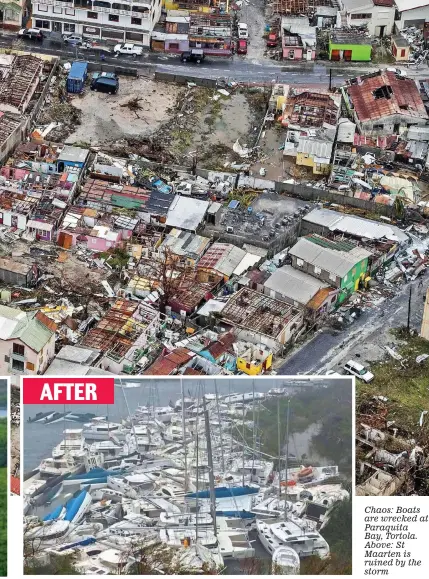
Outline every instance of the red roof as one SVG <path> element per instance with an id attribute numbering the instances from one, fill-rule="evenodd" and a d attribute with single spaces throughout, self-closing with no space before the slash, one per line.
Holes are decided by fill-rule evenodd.
<path id="1" fill-rule="evenodd" d="M 20 495 L 20 479 L 16 477 L 12 476 L 10 478 L 10 490 L 13 494 Z"/>
<path id="2" fill-rule="evenodd" d="M 166 356 L 162 355 L 144 372 L 144 375 L 170 375 L 174 370 L 188 362 L 192 357 L 190 351 L 185 348 L 180 347 L 175 349 Z"/>
<path id="3" fill-rule="evenodd" d="M 213 357 L 216 360 L 225 353 L 227 352 L 236 339 L 233 333 L 226 333 L 219 339 L 211 344 L 207 349 Z"/>
<path id="4" fill-rule="evenodd" d="M 364 122 L 370 120 L 374 121 L 381 118 L 397 114 L 401 114 L 424 119 L 428 118 L 426 110 L 418 89 L 414 80 L 407 78 L 399 78 L 394 72 L 384 71 L 379 73 L 366 75 L 359 78 L 357 83 L 348 87 L 347 91 L 359 121 Z"/>
<path id="5" fill-rule="evenodd" d="M 373 0 L 373 2 L 374 6 L 393 7 L 394 3 L 394 0 Z"/>

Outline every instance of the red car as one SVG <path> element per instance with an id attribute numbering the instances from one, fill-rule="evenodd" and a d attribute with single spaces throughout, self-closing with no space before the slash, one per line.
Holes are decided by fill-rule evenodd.
<path id="1" fill-rule="evenodd" d="M 276 47 L 278 43 L 278 35 L 275 33 L 271 33 L 268 35 L 267 42 L 267 47 Z"/>
<path id="2" fill-rule="evenodd" d="M 237 54 L 241 54 L 243 55 L 247 54 L 247 40 L 243 39 L 239 39 L 237 45 Z"/>

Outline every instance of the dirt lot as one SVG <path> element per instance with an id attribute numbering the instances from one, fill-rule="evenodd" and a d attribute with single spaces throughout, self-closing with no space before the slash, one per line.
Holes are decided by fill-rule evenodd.
<path id="1" fill-rule="evenodd" d="M 146 137 L 157 130 L 162 123 L 167 120 L 171 108 L 183 89 L 176 85 L 159 82 L 142 77 L 138 78 L 121 77 L 119 90 L 116 96 L 103 93 L 93 92 L 87 88 L 84 95 L 73 98 L 71 104 L 82 112 L 81 123 L 67 139 L 67 143 L 87 143 L 93 145 L 100 143 L 110 142 L 130 136 Z"/>

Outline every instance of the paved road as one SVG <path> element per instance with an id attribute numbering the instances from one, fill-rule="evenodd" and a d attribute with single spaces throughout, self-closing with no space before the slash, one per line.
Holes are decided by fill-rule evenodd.
<path id="1" fill-rule="evenodd" d="M 278 82 L 309 85 L 329 85 L 329 69 L 332 68 L 332 84 L 339 86 L 345 80 L 375 69 L 376 66 L 362 64 L 317 63 L 309 62 L 289 63 L 285 64 L 264 58 L 254 59 L 237 55 L 228 59 L 216 58 L 207 58 L 200 66 L 193 63 L 182 63 L 178 56 L 159 53 L 147 52 L 138 58 L 124 57 L 107 57 L 105 63 L 137 68 L 148 73 L 156 71 L 173 73 L 178 76 L 185 76 L 214 79 L 224 78 L 231 81 L 255 83 L 256 84 Z M 93 52 L 53 43 L 46 39 L 41 44 L 23 40 L 19 42 L 20 50 L 27 49 L 35 53 L 44 53 L 72 60 L 78 58 L 97 63 L 101 62 L 99 56 Z M 0 37 L 0 47 L 11 47 L 16 41 L 16 35 L 4 33 Z M 428 66 L 418 69 L 409 69 L 408 74 L 413 77 L 428 77 Z"/>
<path id="2" fill-rule="evenodd" d="M 289 375 L 317 373 L 323 373 L 331 369 L 337 370 L 348 359 L 353 357 L 353 353 L 365 341 L 371 342 L 388 335 L 389 329 L 407 325 L 409 289 L 412 285 L 411 328 L 420 330 L 423 312 L 424 294 L 419 286 L 419 279 L 409 284 L 404 284 L 396 296 L 392 299 L 388 299 L 380 305 L 368 310 L 348 328 L 340 332 L 324 331 L 318 334 L 287 360 L 278 370 L 278 375 Z M 425 288 L 429 281 L 429 275 L 425 277 Z"/>

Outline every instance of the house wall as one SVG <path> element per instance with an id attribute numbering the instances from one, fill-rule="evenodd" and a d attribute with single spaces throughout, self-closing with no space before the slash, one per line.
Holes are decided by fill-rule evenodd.
<path id="1" fill-rule="evenodd" d="M 104 239 L 99 237 L 87 236 L 87 246 L 89 250 L 103 252 L 108 250 L 113 247 L 117 247 L 121 245 L 121 241 L 119 233 L 116 241 L 112 241 Z"/>
<path id="2" fill-rule="evenodd" d="M 385 135 L 400 134 L 412 125 L 417 126 L 425 126 L 427 122 L 427 119 L 403 115 L 393 115 L 379 119 L 369 120 L 361 123 L 353 109 L 353 115 L 356 123 L 359 129 L 362 134 L 370 133 L 373 135 Z"/>
<path id="3" fill-rule="evenodd" d="M 370 61 L 372 49 L 370 45 L 339 44 L 329 42 L 329 59 L 333 61 L 333 51 L 340 51 L 340 60 L 344 60 L 344 51 L 351 51 L 351 61 Z"/>
<path id="4" fill-rule="evenodd" d="M 4 281 L 5 283 L 27 287 L 29 282 L 32 278 L 31 273 L 31 268 L 27 275 L 9 271 L 7 270 L 0 269 L 0 280 Z"/>
<path id="5" fill-rule="evenodd" d="M 340 289 L 343 290 L 338 293 L 338 303 L 340 304 L 344 301 L 353 293 L 357 290 L 359 286 L 359 282 L 366 274 L 368 267 L 368 259 L 366 258 L 360 262 L 345 275 L 341 281 Z"/>
<path id="6" fill-rule="evenodd" d="M 2 375 L 15 374 L 27 374 L 31 375 L 44 373 L 54 357 L 55 353 L 55 334 L 53 334 L 50 340 L 44 347 L 40 353 L 35 352 L 23 343 L 20 339 L 10 340 L 0 340 L 0 371 Z M 22 356 L 13 352 L 13 343 L 24 346 L 24 355 Z M 22 371 L 22 363 L 24 368 Z"/>
<path id="7" fill-rule="evenodd" d="M 400 13 L 400 19 L 395 21 L 395 25 L 398 30 L 402 30 L 410 26 L 415 26 L 421 28 L 423 28 L 425 22 L 429 22 L 429 5 L 425 5 L 411 10 L 406 10 Z"/>
<path id="8" fill-rule="evenodd" d="M 189 40 L 179 40 L 173 39 L 175 40 L 165 40 L 164 45 L 165 52 L 176 53 L 181 53 L 186 51 L 189 50 Z"/>
<path id="9" fill-rule="evenodd" d="M 258 364 L 253 363 L 249 363 L 245 358 L 237 357 L 236 364 L 237 362 L 237 370 L 241 371 L 248 375 L 253 376 L 259 375 L 264 371 L 266 371 L 270 369 L 272 365 L 273 355 L 272 353 L 269 353 L 266 359 Z"/>
<path id="10" fill-rule="evenodd" d="M 314 277 L 323 281 L 337 288 L 341 288 L 341 278 L 324 270 L 317 271 L 314 265 L 297 258 L 296 256 L 292 256 L 292 267 L 298 270 L 303 271 Z"/>
<path id="11" fill-rule="evenodd" d="M 85 7 L 79 7 L 72 2 L 62 2 L 58 0 L 32 0 L 32 26 L 41 28 L 46 31 L 55 31 L 61 33 L 74 33 L 81 34 L 88 38 L 105 40 L 117 43 L 126 41 L 135 42 L 146 47 L 150 47 L 150 38 L 153 28 L 160 18 L 162 6 L 162 0 L 125 0 L 121 3 L 129 6 L 129 10 L 119 10 L 112 8 L 97 6 L 93 3 Z M 113 1 L 107 1 L 108 5 L 113 6 Z M 144 12 L 139 10 L 149 8 Z M 110 18 L 117 18 L 116 22 Z"/>
<path id="12" fill-rule="evenodd" d="M 303 48 L 301 47 L 284 45 L 283 48 L 283 59 L 290 60 L 302 60 L 303 56 Z M 289 53 L 291 52 L 289 51 L 293 51 L 293 57 L 292 59 Z"/>
<path id="13" fill-rule="evenodd" d="M 393 41 L 392 44 L 392 54 L 397 62 L 403 61 L 407 61 L 409 60 L 410 52 L 410 47 L 397 47 L 395 43 Z"/>
<path id="14" fill-rule="evenodd" d="M 21 24 L 23 11 L 23 7 L 25 3 L 25 0 L 16 0 L 12 3 L 5 0 L 0 3 L 0 8 L 3 12 L 3 16 L 2 27 L 5 29 L 14 30 L 18 30 L 21 28 Z"/>
<path id="15" fill-rule="evenodd" d="M 391 34 L 394 28 L 395 22 L 395 7 L 374 6 L 370 0 L 367 5 L 364 6 L 360 5 L 355 8 L 348 8 L 346 12 L 347 22 L 349 26 L 361 26 L 366 25 L 370 35 L 373 36 L 379 37 L 381 33 L 381 27 L 384 26 L 383 36 L 387 36 Z M 357 15 L 361 15 L 363 14 L 370 15 L 370 18 L 356 18 Z"/>
<path id="16" fill-rule="evenodd" d="M 314 158 L 307 153 L 302 153 L 297 153 L 296 160 L 296 164 L 300 166 L 306 166 L 312 168 L 314 174 L 322 175 L 329 174 L 330 170 L 330 164 L 318 164 L 314 163 Z"/>

